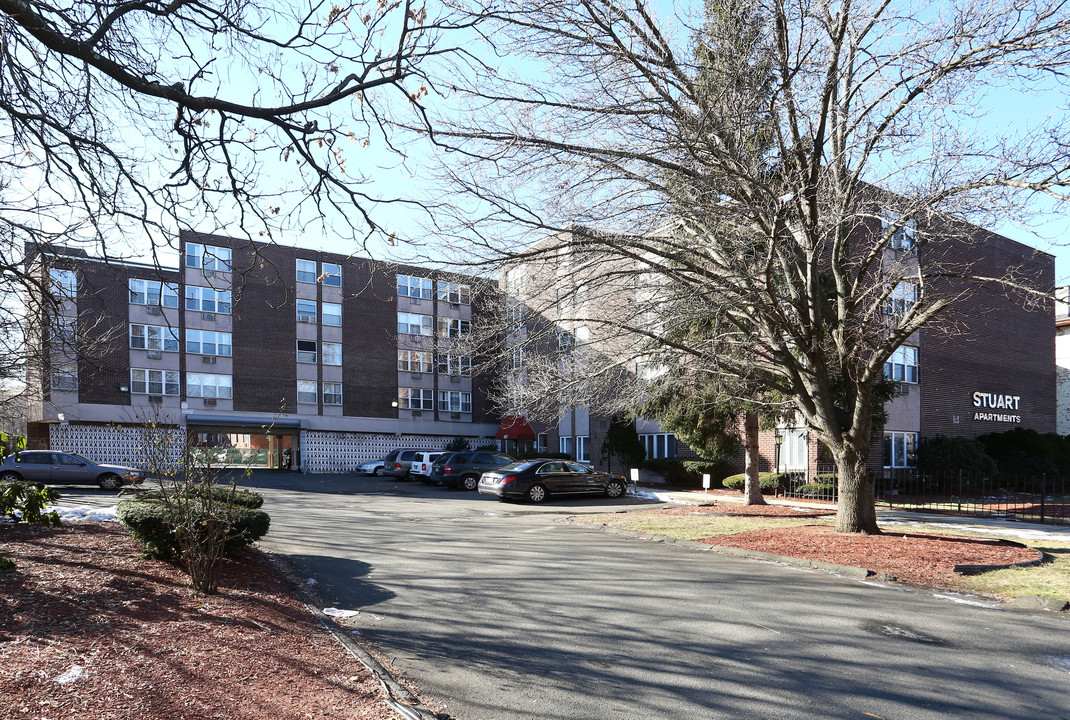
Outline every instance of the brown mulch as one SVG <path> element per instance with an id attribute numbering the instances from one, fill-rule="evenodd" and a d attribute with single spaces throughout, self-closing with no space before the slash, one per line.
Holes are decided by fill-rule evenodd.
<path id="1" fill-rule="evenodd" d="M 787 528 L 765 529 L 701 540 L 708 544 L 745 549 L 864 568 L 878 574 L 907 584 L 930 587 L 946 587 L 960 575 L 953 570 L 956 565 L 1000 565 L 1038 560 L 1042 555 L 1039 551 L 999 540 L 914 533 L 887 533 L 879 535 L 850 535 L 837 533 L 829 526 L 803 526 Z"/>
<path id="2" fill-rule="evenodd" d="M 672 515 L 726 515 L 780 517 L 815 517 L 833 515 L 834 511 L 825 509 L 815 510 L 805 510 L 779 505 L 756 505 L 746 506 L 736 503 L 719 503 L 706 505 L 683 506 L 661 509 L 655 512 Z"/>
<path id="3" fill-rule="evenodd" d="M 321 718 L 368 718 L 377 720 L 400 717 L 383 702 L 384 693 L 378 680 L 335 641 L 261 555 L 251 550 L 226 566 L 219 595 L 205 596 L 193 591 L 181 570 L 167 563 L 139 558 L 140 548 L 117 523 L 71 523 L 59 529 L 0 527 L 0 555 L 16 561 L 16 571 L 0 571 L 0 717 L 30 720 L 303 720 Z M 63 684 L 58 679 L 67 674 L 77 678 Z"/>

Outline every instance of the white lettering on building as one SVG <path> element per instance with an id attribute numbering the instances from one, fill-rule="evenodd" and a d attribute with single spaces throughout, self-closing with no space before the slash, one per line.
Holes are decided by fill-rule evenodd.
<path id="1" fill-rule="evenodd" d="M 1020 396 L 977 392 L 973 392 L 973 406 L 980 408 L 996 409 L 1019 410 Z"/>

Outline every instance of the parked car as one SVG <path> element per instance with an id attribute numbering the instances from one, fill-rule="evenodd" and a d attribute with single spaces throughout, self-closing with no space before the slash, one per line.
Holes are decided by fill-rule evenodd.
<path id="1" fill-rule="evenodd" d="M 97 484 L 103 489 L 118 489 L 124 485 L 141 485 L 144 480 L 144 472 L 134 468 L 111 464 L 97 463 L 72 453 L 45 451 L 21 451 L 7 456 L 0 467 L 0 482 L 20 481 L 39 482 L 47 484 Z"/>
<path id="2" fill-rule="evenodd" d="M 478 484 L 478 491 L 482 494 L 494 495 L 502 499 L 527 499 L 538 504 L 553 495 L 582 494 L 603 494 L 611 498 L 621 497 L 627 492 L 627 480 L 622 476 L 600 472 L 580 463 L 554 459 L 521 461 L 483 474 Z"/>
<path id="3" fill-rule="evenodd" d="M 400 450 L 393 463 L 385 465 L 383 471 L 383 476 L 390 476 L 400 480 L 409 479 L 411 465 L 417 453 L 424 452 L 443 452 L 440 450 L 425 448 L 412 448 Z"/>
<path id="4" fill-rule="evenodd" d="M 444 451 L 436 451 L 434 452 L 420 452 L 416 453 L 410 466 L 410 474 L 422 481 L 426 481 L 431 472 L 432 466 L 435 461 L 441 457 L 448 454 Z"/>
<path id="5" fill-rule="evenodd" d="M 504 466 L 516 463 L 516 459 L 506 454 L 490 451 L 465 451 L 445 454 L 434 462 L 428 480 L 433 483 L 466 490 L 476 490 L 481 474 L 494 471 Z"/>
<path id="6" fill-rule="evenodd" d="M 382 476 L 385 467 L 392 467 L 397 457 L 403 451 L 400 449 L 395 449 L 382 458 L 366 462 L 358 466 L 358 472 L 365 475 Z"/>

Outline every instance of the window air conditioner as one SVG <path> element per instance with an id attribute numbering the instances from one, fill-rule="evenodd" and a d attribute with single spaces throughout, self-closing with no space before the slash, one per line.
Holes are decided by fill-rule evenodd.
<path id="1" fill-rule="evenodd" d="M 462 381 L 461 377 L 457 376 L 450 376 L 450 382 L 453 383 L 459 383 Z"/>
<path id="2" fill-rule="evenodd" d="M 203 405 L 207 407 L 213 407 L 217 405 L 217 400 L 214 398 L 203 398 Z"/>
<path id="3" fill-rule="evenodd" d="M 420 416 L 422 416 L 422 411 L 420 410 L 411 410 L 411 415 L 415 417 Z"/>
<path id="4" fill-rule="evenodd" d="M 162 359 L 162 352 L 158 351 L 148 351 L 146 356 L 150 359 Z"/>
<path id="5" fill-rule="evenodd" d="M 297 322 L 302 323 L 313 323 L 312 315 L 302 314 L 297 315 Z"/>
<path id="6" fill-rule="evenodd" d="M 146 309 L 148 315 L 158 316 L 163 314 L 160 308 L 155 306 L 148 306 Z"/>
<path id="7" fill-rule="evenodd" d="M 210 270 L 205 270 L 204 269 L 203 274 L 205 278 L 212 278 L 216 277 L 217 273 L 215 270 L 212 270 L 208 269 Z"/>
<path id="8" fill-rule="evenodd" d="M 452 420 L 457 420 L 461 419 L 461 413 L 459 412 L 452 412 L 450 416 Z"/>
<path id="9" fill-rule="evenodd" d="M 215 313 L 209 312 L 201 312 L 201 319 L 211 321 L 215 321 L 216 317 Z"/>
<path id="10" fill-rule="evenodd" d="M 422 376 L 421 373 L 417 372 L 412 372 L 410 375 L 411 379 L 419 380 Z"/>
<path id="11" fill-rule="evenodd" d="M 209 364 L 216 364 L 217 359 L 216 356 L 202 356 L 202 363 Z"/>
<path id="12" fill-rule="evenodd" d="M 149 396 L 148 399 L 149 403 L 155 405 L 163 405 L 163 396 Z"/>

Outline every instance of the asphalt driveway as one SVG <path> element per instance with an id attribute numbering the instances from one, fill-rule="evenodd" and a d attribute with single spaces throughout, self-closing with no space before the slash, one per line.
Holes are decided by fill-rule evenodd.
<path id="1" fill-rule="evenodd" d="M 264 489 L 273 526 L 262 545 L 285 557 L 330 605 L 361 612 L 349 624 L 458 720 L 507 720 L 513 718 L 869 718 L 902 719 L 990 718 L 1033 720 L 1070 717 L 1070 624 L 1060 617 L 1016 613 L 972 605 L 969 598 L 951 598 L 630 538 L 567 522 L 568 514 L 634 509 L 650 501 L 591 499 L 557 501 L 538 507 L 496 501 L 470 493 L 369 478 L 257 474 L 252 483 Z"/>

